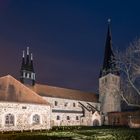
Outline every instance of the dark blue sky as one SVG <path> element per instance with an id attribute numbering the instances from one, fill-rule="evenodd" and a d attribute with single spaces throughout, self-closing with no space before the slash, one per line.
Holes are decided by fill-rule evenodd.
<path id="1" fill-rule="evenodd" d="M 113 47 L 116 49 L 122 50 L 130 44 L 135 38 L 140 36 L 140 7 L 139 9 L 140 1 L 138 0 L 88 0 L 0 0 L 0 75 L 2 76 L 7 74 L 11 74 L 18 79 L 21 61 L 22 50 L 29 46 L 34 55 L 35 62 L 34 62 L 37 75 L 37 82 L 57 86 L 76 89 L 97 92 L 98 90 L 98 79 L 99 71 L 103 61 L 103 57 L 105 41 L 107 29 L 107 19 L 111 18 L 112 33 L 113 39 Z"/>

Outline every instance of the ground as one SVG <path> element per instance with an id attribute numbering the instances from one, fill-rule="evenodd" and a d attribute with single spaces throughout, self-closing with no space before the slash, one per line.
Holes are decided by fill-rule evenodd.
<path id="1" fill-rule="evenodd" d="M 54 128 L 53 130 L 49 131 L 45 131 L 27 132 L 13 132 L 0 134 L 0 140 L 2 139 L 3 140 L 40 140 L 140 140 L 140 129 L 132 129 L 125 127 L 84 127 L 78 126 L 80 127 L 66 127 Z"/>

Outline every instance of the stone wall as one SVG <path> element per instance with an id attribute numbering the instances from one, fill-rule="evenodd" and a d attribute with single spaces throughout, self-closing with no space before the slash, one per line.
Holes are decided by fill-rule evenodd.
<path id="1" fill-rule="evenodd" d="M 29 104 L 8 102 L 0 102 L 0 131 L 18 131 L 29 130 L 46 129 L 50 129 L 50 118 L 51 110 L 50 106 L 46 105 L 33 104 Z M 13 125 L 7 125 L 6 122 L 6 118 L 7 114 L 12 114 L 14 116 L 14 120 Z M 34 123 L 33 117 L 36 113 L 39 117 L 39 123 Z"/>
<path id="2" fill-rule="evenodd" d="M 140 111 L 134 111 L 132 112 L 114 112 L 108 113 L 109 125 L 115 125 L 128 126 L 131 120 L 132 123 L 140 124 Z"/>
<path id="3" fill-rule="evenodd" d="M 101 103 L 101 111 L 105 114 L 109 113 L 107 112 L 121 111 L 121 103 L 120 105 L 121 99 L 119 91 L 120 93 L 120 77 L 110 73 L 111 74 L 109 74 L 105 76 L 100 78 L 99 81 L 99 93 L 100 97 L 99 99 Z"/>
<path id="4" fill-rule="evenodd" d="M 79 102 L 83 104 L 84 106 L 88 108 L 88 104 L 87 103 L 91 104 L 93 106 L 99 110 L 100 110 L 100 104 L 98 103 L 88 102 L 76 100 L 64 99 L 60 98 L 44 97 L 42 97 L 50 103 L 52 108 L 51 121 L 51 126 L 61 126 L 84 125 L 92 125 L 93 123 L 92 116 L 92 112 L 85 109 L 84 107 L 84 111 L 79 103 Z"/>

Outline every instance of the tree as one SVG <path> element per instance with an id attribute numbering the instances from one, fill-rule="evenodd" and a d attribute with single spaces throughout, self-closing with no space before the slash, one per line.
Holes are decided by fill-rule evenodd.
<path id="1" fill-rule="evenodd" d="M 138 39 L 136 40 L 130 44 L 130 45 L 125 51 L 121 53 L 117 52 L 116 55 L 116 63 L 117 67 L 120 71 L 121 81 L 121 91 L 120 93 L 123 100 L 130 106 L 140 107 L 140 39 Z"/>

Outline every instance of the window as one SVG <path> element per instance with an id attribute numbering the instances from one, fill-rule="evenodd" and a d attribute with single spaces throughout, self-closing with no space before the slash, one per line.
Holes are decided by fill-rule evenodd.
<path id="1" fill-rule="evenodd" d="M 57 120 L 60 120 L 60 116 L 57 116 Z"/>
<path id="2" fill-rule="evenodd" d="M 22 106 L 22 109 L 27 109 L 27 107 L 26 106 Z"/>
<path id="3" fill-rule="evenodd" d="M 23 77 L 24 79 L 26 75 L 24 71 L 23 73 Z"/>
<path id="4" fill-rule="evenodd" d="M 67 116 L 67 120 L 70 120 L 70 118 L 71 117 Z"/>
<path id="5" fill-rule="evenodd" d="M 58 102 L 56 101 L 54 103 L 56 107 L 58 104 Z"/>
<path id="6" fill-rule="evenodd" d="M 76 120 L 79 120 L 79 118 L 80 117 L 76 116 Z"/>
<path id="7" fill-rule="evenodd" d="M 107 78 L 103 79 L 105 80 L 105 83 L 107 83 Z"/>
<path id="8" fill-rule="evenodd" d="M 68 106 L 68 102 L 65 102 L 64 105 L 66 108 Z"/>
<path id="9" fill-rule="evenodd" d="M 40 116 L 37 114 L 36 113 L 33 117 L 33 121 L 32 119 L 33 123 L 34 124 L 39 124 L 40 122 Z"/>
<path id="10" fill-rule="evenodd" d="M 34 75 L 35 74 L 31 73 L 31 79 L 34 79 Z"/>
<path id="11" fill-rule="evenodd" d="M 77 104 L 73 103 L 73 107 L 77 106 L 75 105 Z"/>
<path id="12" fill-rule="evenodd" d="M 104 84 L 104 79 L 102 79 L 101 84 Z"/>
<path id="13" fill-rule="evenodd" d="M 115 125 L 116 121 L 116 117 L 113 117 L 112 120 L 112 125 Z"/>
<path id="14" fill-rule="evenodd" d="M 30 74 L 28 72 L 27 74 L 27 78 L 30 78 Z"/>
<path id="15" fill-rule="evenodd" d="M 14 126 L 14 115 L 11 114 L 7 114 L 5 117 L 5 125 L 8 126 Z"/>
<path id="16" fill-rule="evenodd" d="M 117 118 L 117 122 L 119 125 L 120 121 L 120 118 Z"/>

